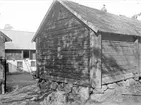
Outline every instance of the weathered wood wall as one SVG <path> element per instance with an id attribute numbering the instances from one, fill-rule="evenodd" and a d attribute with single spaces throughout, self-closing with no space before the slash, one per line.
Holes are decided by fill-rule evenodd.
<path id="1" fill-rule="evenodd" d="M 0 59 L 4 59 L 5 57 L 5 46 L 4 43 L 5 45 L 5 40 L 3 36 L 1 34 L 0 36 Z M 0 63 L 0 79 L 4 79 L 4 68 L 1 62 Z"/>
<path id="2" fill-rule="evenodd" d="M 3 84 L 0 84 L 0 94 L 3 93 L 4 93 L 4 87 L 3 87 L 5 82 L 5 66 L 2 61 L 5 61 L 2 59 L 5 59 L 5 39 L 0 33 L 0 82 L 4 82 Z"/>
<path id="3" fill-rule="evenodd" d="M 0 58 L 5 58 L 5 45 L 4 42 L 5 44 L 4 40 L 5 41 L 4 37 L 0 35 Z"/>
<path id="4" fill-rule="evenodd" d="M 93 87 L 101 88 L 101 85 L 137 76 L 141 72 L 140 63 L 140 55 L 141 39 L 138 37 L 126 35 L 122 35 L 114 34 L 99 32 L 96 33 L 89 28 L 83 24 L 73 15 L 60 4 L 57 3 L 50 11 L 46 21 L 43 25 L 45 26 L 40 29 L 39 34 L 36 39 L 36 50 L 37 48 L 36 55 L 37 63 L 38 77 L 46 79 L 51 79 L 66 82 L 64 81 L 69 81 L 80 84 L 84 84 L 91 85 Z"/>
<path id="5" fill-rule="evenodd" d="M 23 56 L 22 58 L 23 54 L 22 56 L 22 51 L 20 50 L 6 50 L 6 51 L 5 55 L 7 60 L 22 60 Z"/>
<path id="6" fill-rule="evenodd" d="M 23 60 L 24 57 L 23 56 L 24 51 L 22 50 L 6 50 L 5 53 L 5 58 L 8 60 Z M 29 58 L 35 60 L 36 58 L 36 51 L 34 50 L 29 50 Z"/>
<path id="7" fill-rule="evenodd" d="M 37 65 L 40 77 L 47 77 L 58 78 L 55 80 L 61 80 L 65 81 L 67 79 L 75 82 L 79 82 L 79 84 L 87 84 L 89 80 L 88 62 L 89 50 L 89 37 L 88 33 L 89 33 L 88 29 L 77 20 L 66 9 L 59 4 L 57 4 L 53 9 L 51 13 L 48 17 L 49 17 L 44 29 L 43 30 L 40 34 L 40 37 L 37 37 L 36 41 L 37 53 Z"/>
<path id="8" fill-rule="evenodd" d="M 138 63 L 137 50 L 138 50 L 136 42 L 137 38 L 136 38 L 132 36 L 117 35 L 109 34 L 104 34 L 103 32 L 102 41 L 102 76 L 103 80 L 102 81 L 103 83 L 107 83 L 119 80 L 125 79 L 129 77 L 134 76 L 133 74 L 139 73 L 138 72 Z"/>

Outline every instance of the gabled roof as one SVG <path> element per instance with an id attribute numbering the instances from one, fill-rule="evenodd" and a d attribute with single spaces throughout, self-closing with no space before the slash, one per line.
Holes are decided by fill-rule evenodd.
<path id="1" fill-rule="evenodd" d="M 32 43 L 31 40 L 33 38 L 34 34 L 33 32 L 20 31 L 12 30 L 4 30 L 0 29 L 0 31 L 1 31 L 11 38 L 12 40 L 12 42 L 9 42 L 5 43 L 5 49 L 10 49 L 17 50 L 24 49 L 31 50 L 35 50 L 35 43 Z"/>
<path id="2" fill-rule="evenodd" d="M 126 16 L 120 16 L 112 14 L 107 12 L 103 12 L 103 11 L 88 7 L 81 5 L 80 4 L 69 1 L 63 1 L 57 0 L 55 1 L 54 1 L 49 10 L 45 16 L 36 33 L 32 40 L 33 41 L 35 41 L 35 39 L 38 34 L 40 30 L 43 25 L 44 21 L 46 21 L 47 17 L 49 12 L 56 2 L 58 2 L 62 5 L 67 9 L 85 24 L 94 31 L 96 32 L 100 31 L 101 32 L 113 33 L 118 34 L 130 35 L 141 36 L 141 23 L 140 21 L 125 17 Z"/>
<path id="3" fill-rule="evenodd" d="M 9 38 L 9 37 L 2 32 L 0 30 L 0 35 L 1 35 L 5 38 L 5 42 L 13 41 Z"/>

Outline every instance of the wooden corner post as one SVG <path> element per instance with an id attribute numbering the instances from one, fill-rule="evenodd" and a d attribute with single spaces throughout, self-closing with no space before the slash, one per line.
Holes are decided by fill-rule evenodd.
<path id="1" fill-rule="evenodd" d="M 101 46 L 102 45 L 101 42 L 101 34 L 96 34 L 92 31 L 90 29 L 90 83 L 91 87 L 96 88 L 101 88 L 102 81 L 101 70 L 101 57 L 102 53 Z"/>
<path id="2" fill-rule="evenodd" d="M 140 74 L 141 76 L 140 63 L 140 52 L 139 41 L 139 37 L 136 37 L 135 40 L 134 44 L 135 48 L 135 54 L 134 52 L 135 56 L 136 62 L 137 65 L 135 77 L 138 78 L 139 78 Z"/>

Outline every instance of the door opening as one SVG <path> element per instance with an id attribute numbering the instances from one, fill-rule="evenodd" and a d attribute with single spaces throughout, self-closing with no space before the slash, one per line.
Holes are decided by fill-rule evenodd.
<path id="1" fill-rule="evenodd" d="M 28 50 L 24 50 L 23 53 L 23 57 L 24 59 L 29 58 L 29 51 Z"/>

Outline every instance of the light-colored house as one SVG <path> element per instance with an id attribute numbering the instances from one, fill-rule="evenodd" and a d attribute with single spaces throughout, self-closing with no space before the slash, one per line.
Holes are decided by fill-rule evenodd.
<path id="1" fill-rule="evenodd" d="M 36 55 L 35 44 L 31 42 L 31 40 L 34 35 L 34 33 L 32 32 L 21 31 L 13 30 L 3 30 L 1 29 L 2 32 L 9 36 L 12 40 L 12 42 L 10 42 L 6 43 L 5 48 L 5 57 L 7 60 L 8 65 L 9 69 L 9 72 L 25 71 L 29 72 L 37 70 L 36 69 L 35 64 L 36 66 L 36 59 L 35 61 Z"/>

